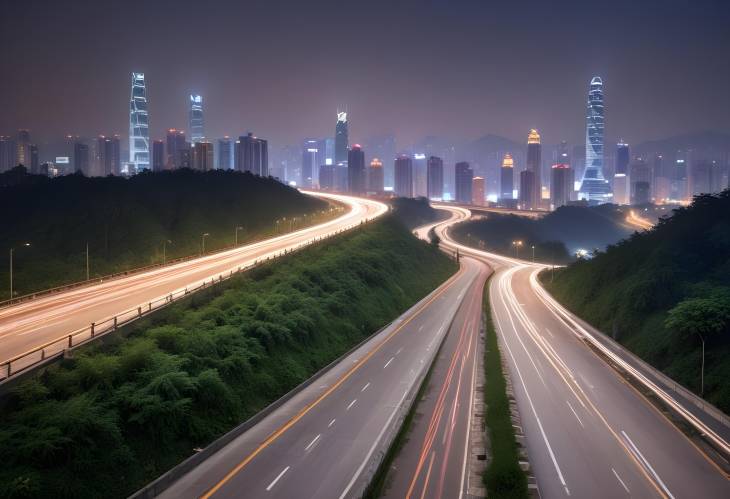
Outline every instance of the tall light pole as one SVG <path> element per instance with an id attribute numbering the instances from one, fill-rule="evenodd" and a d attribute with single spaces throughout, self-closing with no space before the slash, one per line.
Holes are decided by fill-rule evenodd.
<path id="1" fill-rule="evenodd" d="M 163 243 L 163 265 L 166 264 L 166 244 L 172 244 L 172 241 L 170 240 L 164 240 Z"/>
<path id="2" fill-rule="evenodd" d="M 202 242 L 202 252 L 201 254 L 205 255 L 205 238 L 209 236 L 209 233 L 203 233 L 201 238 Z"/>
<path id="3" fill-rule="evenodd" d="M 701 389 L 700 394 L 702 398 L 704 395 L 704 375 L 705 353 L 705 340 L 703 336 L 698 332 L 695 333 L 700 337 L 702 345 L 702 349 L 701 372 Z"/>
<path id="4" fill-rule="evenodd" d="M 536 262 L 535 261 L 535 246 L 533 245 L 531 246 L 532 252 L 532 263 Z"/>
<path id="5" fill-rule="evenodd" d="M 516 258 L 519 258 L 519 247 L 522 246 L 523 242 L 521 240 L 517 240 L 512 243 L 515 248 L 516 254 Z"/>
<path id="6" fill-rule="evenodd" d="M 9 269 L 10 299 L 12 299 L 14 291 L 13 288 L 13 258 L 14 248 L 11 247 L 9 251 Z M 29 242 L 25 242 L 27 243 L 23 243 L 23 246 L 27 247 L 31 246 Z"/>
<path id="7" fill-rule="evenodd" d="M 238 245 L 238 232 L 239 230 L 243 230 L 243 227 L 239 226 L 238 225 L 235 229 L 234 243 L 234 247 Z"/>

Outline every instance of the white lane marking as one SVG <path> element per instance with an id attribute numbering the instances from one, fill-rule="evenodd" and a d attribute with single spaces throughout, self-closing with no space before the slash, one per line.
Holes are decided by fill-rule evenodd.
<path id="1" fill-rule="evenodd" d="M 554 338 L 554 336 L 552 332 L 547 328 L 545 328 L 545 331 L 549 334 L 551 338 Z"/>
<path id="2" fill-rule="evenodd" d="M 460 484 L 459 499 L 463 498 L 464 491 L 469 489 L 469 476 L 465 472 L 469 454 L 470 434 L 472 422 L 472 416 L 474 405 L 474 398 L 476 375 L 477 362 L 474 358 L 473 363 L 472 376 L 470 388 L 470 394 L 468 415 L 464 451 Z M 475 355 L 476 353 L 476 346 L 475 348 Z"/>
<path id="3" fill-rule="evenodd" d="M 321 436 L 321 434 L 319 434 L 305 447 L 305 451 L 307 451 L 318 441 Z"/>
<path id="4" fill-rule="evenodd" d="M 672 499 L 674 499 L 674 497 L 648 461 L 638 449 L 637 447 L 624 430 L 620 430 L 622 434 L 629 444 L 635 454 L 650 472 L 654 477 L 660 486 L 668 496 Z"/>
<path id="5" fill-rule="evenodd" d="M 576 418 L 583 428 L 584 427 L 585 427 L 583 423 L 578 415 L 572 406 L 569 401 L 566 400 L 566 402 L 570 409 L 573 413 Z"/>
<path id="6" fill-rule="evenodd" d="M 389 427 L 392 421 L 402 404 L 408 394 L 408 390 L 405 390 L 399 401 L 395 406 L 388 419 L 382 428 L 379 434 L 372 445 L 364 459 L 341 494 L 339 499 L 344 499 L 347 495 L 369 461 L 375 449 L 379 444 L 385 432 Z"/>
<path id="7" fill-rule="evenodd" d="M 328 429 L 329 428 L 335 423 L 336 419 L 332 419 L 328 425 Z"/>
<path id="8" fill-rule="evenodd" d="M 537 421 L 540 432 L 556 471 L 559 479 L 565 490 L 567 495 L 570 495 L 570 493 L 561 470 L 558 464 L 551 446 L 547 437 L 528 390 L 523 378 L 517 362 L 507 341 L 503 341 L 507 349 L 524 390 L 534 417 Z M 500 322 L 496 321 L 502 337 L 506 339 Z"/>
<path id="9" fill-rule="evenodd" d="M 357 399 L 353 399 L 347 407 L 346 410 L 348 410 L 356 403 Z"/>
<path id="10" fill-rule="evenodd" d="M 423 325 L 422 325 L 418 328 L 418 332 L 422 331 L 423 327 Z"/>
<path id="11" fill-rule="evenodd" d="M 384 366 L 383 369 L 387 368 L 394 359 L 394 357 L 391 357 Z"/>
<path id="12" fill-rule="evenodd" d="M 614 475 L 628 494 L 630 494 L 630 491 L 624 482 L 613 467 L 611 469 Z"/>
<path id="13" fill-rule="evenodd" d="M 398 349 L 395 355 L 397 355 L 401 353 L 403 349 L 403 347 L 402 347 Z"/>
<path id="14" fill-rule="evenodd" d="M 278 476 L 270 483 L 266 489 L 266 491 L 270 491 L 282 477 L 290 468 L 290 466 L 287 466 L 284 470 L 280 472 Z"/>
<path id="15" fill-rule="evenodd" d="M 370 382 L 368 382 L 361 390 L 361 392 L 363 392 L 370 386 Z"/>

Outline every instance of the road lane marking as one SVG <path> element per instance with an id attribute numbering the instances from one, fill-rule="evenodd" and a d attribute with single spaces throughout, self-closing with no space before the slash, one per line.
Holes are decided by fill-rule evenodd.
<path id="1" fill-rule="evenodd" d="M 332 419 L 328 425 L 328 429 L 329 428 L 335 423 L 336 419 Z"/>
<path id="2" fill-rule="evenodd" d="M 370 382 L 369 381 L 366 385 L 365 384 L 361 390 L 361 392 L 363 392 L 370 386 Z"/>
<path id="3" fill-rule="evenodd" d="M 305 448 L 305 451 L 307 451 L 320 439 L 321 435 L 322 434 L 318 434 Z"/>
<path id="4" fill-rule="evenodd" d="M 583 423 L 578 415 L 572 406 L 569 401 L 566 400 L 566 402 L 572 412 L 582 427 L 585 427 Z"/>
<path id="5" fill-rule="evenodd" d="M 614 475 L 628 494 L 630 494 L 630 491 L 624 482 L 620 477 L 614 468 L 611 468 L 612 471 Z"/>
<path id="6" fill-rule="evenodd" d="M 396 355 L 396 356 L 402 352 L 403 348 L 404 347 L 402 347 L 398 349 L 395 355 Z"/>
<path id="7" fill-rule="evenodd" d="M 287 466 L 284 470 L 280 472 L 278 476 L 270 483 L 266 489 L 266 491 L 270 491 L 282 477 L 290 468 L 290 466 Z"/>
<path id="8" fill-rule="evenodd" d="M 422 331 L 424 326 L 422 325 L 418 328 L 418 332 Z"/>
<path id="9" fill-rule="evenodd" d="M 429 481 L 433 463 L 435 456 L 435 451 L 433 451 L 432 450 L 431 457 L 425 478 L 424 483 L 424 485 L 420 499 L 424 499 L 427 489 Z"/>
<path id="10" fill-rule="evenodd" d="M 383 369 L 387 368 L 394 359 L 394 357 L 391 357 L 384 366 Z"/>
<path id="11" fill-rule="evenodd" d="M 549 334 L 551 338 L 554 338 L 554 336 L 552 332 L 547 328 L 545 328 L 545 331 Z"/>
<path id="12" fill-rule="evenodd" d="M 623 429 L 621 433 L 629 444 L 633 451 L 641 461 L 647 468 L 656 480 L 664 492 L 672 499 L 674 499 L 674 497 L 656 472 L 648 461 L 639 450 L 638 448 Z"/>
<path id="13" fill-rule="evenodd" d="M 470 395 L 468 415 L 464 451 L 464 456 L 462 464 L 462 468 L 460 484 L 459 499 L 462 499 L 465 489 L 468 493 L 469 485 L 469 475 L 465 473 L 469 454 L 469 448 L 471 432 L 472 419 L 472 415 L 474 411 L 474 398 L 477 364 L 476 357 L 473 361 L 472 378 L 470 388 L 471 392 Z M 475 346 L 475 357 L 477 350 Z"/>
<path id="14" fill-rule="evenodd" d="M 347 405 L 346 411 L 348 410 L 356 403 L 357 399 L 353 399 L 348 406 Z"/>

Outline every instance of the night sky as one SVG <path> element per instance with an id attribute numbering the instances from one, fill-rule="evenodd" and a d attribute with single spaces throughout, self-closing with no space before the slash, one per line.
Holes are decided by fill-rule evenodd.
<path id="1" fill-rule="evenodd" d="M 69 133 L 91 136 L 101 133 L 127 134 L 130 71 L 146 72 L 152 138 L 159 138 L 167 127 L 187 128 L 187 94 L 195 90 L 205 98 L 206 135 L 212 138 L 250 131 L 270 139 L 275 146 L 299 143 L 303 137 L 333 135 L 336 107 L 348 106 L 351 142 L 362 141 L 373 134 L 394 133 L 400 146 L 432 134 L 466 141 L 492 132 L 522 142 L 531 127 L 540 129 L 545 143 L 580 143 L 584 137 L 586 91 L 592 74 L 605 78 L 607 141 L 623 137 L 631 143 L 701 130 L 730 131 L 730 2 L 718 0 L 548 1 L 433 0 L 429 1 L 199 1 L 30 1 L 4 1 L 0 17 L 2 84 L 0 133 L 9 134 L 20 128 L 29 128 L 36 139 L 50 140 Z"/>

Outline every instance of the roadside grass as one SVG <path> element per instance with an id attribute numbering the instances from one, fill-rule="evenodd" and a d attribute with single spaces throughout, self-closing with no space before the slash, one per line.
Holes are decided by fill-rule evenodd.
<path id="1" fill-rule="evenodd" d="M 496 331 L 493 323 L 489 298 L 489 286 L 490 278 L 485 285 L 484 294 L 484 309 L 486 332 L 484 360 L 485 372 L 484 399 L 486 407 L 485 421 L 489 435 L 489 442 L 491 458 L 483 477 L 487 490 L 487 496 L 491 499 L 516 499 L 528 497 L 527 478 L 525 472 L 519 467 L 519 455 L 510 413 L 510 408 L 506 390 L 506 380 L 503 372 Z"/>

